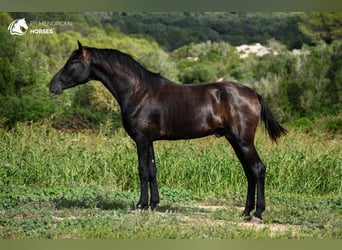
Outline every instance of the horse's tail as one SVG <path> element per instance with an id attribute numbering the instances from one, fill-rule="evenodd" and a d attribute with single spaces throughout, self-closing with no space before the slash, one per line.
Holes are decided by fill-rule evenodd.
<path id="1" fill-rule="evenodd" d="M 277 143 L 278 138 L 287 134 L 287 130 L 282 127 L 276 120 L 272 114 L 266 103 L 263 98 L 259 95 L 257 94 L 259 101 L 261 105 L 261 118 L 265 125 L 265 129 L 267 130 L 269 135 L 272 140 L 273 141 Z"/>

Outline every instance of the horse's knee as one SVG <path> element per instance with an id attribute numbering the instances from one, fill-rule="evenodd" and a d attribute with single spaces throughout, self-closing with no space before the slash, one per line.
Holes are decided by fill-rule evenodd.
<path id="1" fill-rule="evenodd" d="M 256 164 L 255 165 L 255 173 L 257 177 L 264 177 L 266 173 L 266 168 L 264 164 L 260 161 Z"/>
<path id="2" fill-rule="evenodd" d="M 264 164 L 260 161 L 257 165 L 258 176 L 263 177 L 265 176 L 266 172 L 266 168 Z"/>
<path id="3" fill-rule="evenodd" d="M 256 182 L 261 181 L 263 181 L 265 179 L 266 169 L 265 165 L 260 161 L 253 165 L 252 170 L 253 176 L 256 181 Z"/>

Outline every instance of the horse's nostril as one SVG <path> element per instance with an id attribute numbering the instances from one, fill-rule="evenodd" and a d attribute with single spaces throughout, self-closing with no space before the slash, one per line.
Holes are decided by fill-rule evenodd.
<path id="1" fill-rule="evenodd" d="M 50 87 L 50 92 L 54 94 L 59 94 L 63 91 L 62 90 L 61 86 L 57 85 L 55 85 L 51 84 Z"/>

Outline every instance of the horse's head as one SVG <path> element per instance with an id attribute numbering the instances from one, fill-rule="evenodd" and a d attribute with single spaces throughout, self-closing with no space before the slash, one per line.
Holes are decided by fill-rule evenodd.
<path id="1" fill-rule="evenodd" d="M 84 48 L 78 40 L 78 50 L 75 50 L 67 61 L 63 68 L 59 70 L 53 78 L 50 84 L 50 91 L 55 94 L 59 94 L 65 89 L 73 87 L 77 85 L 85 83 L 90 80 L 90 61 L 89 52 Z"/>
<path id="2" fill-rule="evenodd" d="M 19 25 L 19 27 L 24 28 L 26 31 L 28 28 L 27 24 L 24 17 L 23 19 L 19 19 L 17 22 L 17 25 Z"/>
<path id="3" fill-rule="evenodd" d="M 28 29 L 28 27 L 24 18 L 23 19 L 19 19 L 15 20 L 8 26 L 8 30 L 9 30 L 11 35 L 18 35 L 20 36 L 25 35 Z"/>

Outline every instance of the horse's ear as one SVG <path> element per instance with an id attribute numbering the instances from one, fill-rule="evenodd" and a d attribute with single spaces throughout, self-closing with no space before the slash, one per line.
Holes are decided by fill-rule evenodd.
<path id="1" fill-rule="evenodd" d="M 80 41 L 78 39 L 77 41 L 79 50 L 81 50 L 83 46 L 82 45 Z"/>
<path id="2" fill-rule="evenodd" d="M 81 53 L 81 55 L 82 55 L 84 59 L 89 59 L 89 54 L 87 50 L 86 51 L 86 47 L 83 47 L 83 46 L 79 40 L 77 40 L 78 45 L 78 49 Z"/>

